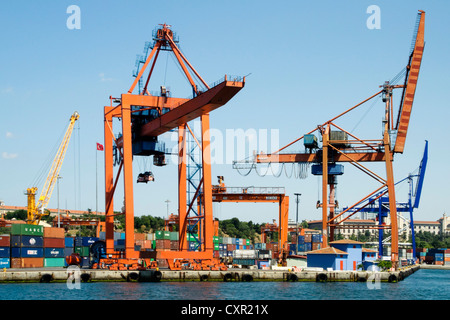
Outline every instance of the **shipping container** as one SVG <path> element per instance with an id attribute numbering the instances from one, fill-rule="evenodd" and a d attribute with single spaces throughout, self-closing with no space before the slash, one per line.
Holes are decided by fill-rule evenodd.
<path id="1" fill-rule="evenodd" d="M 95 237 L 76 237 L 74 241 L 74 246 L 77 247 L 87 247 L 91 245 L 99 240 L 99 238 Z"/>
<path id="2" fill-rule="evenodd" d="M 43 248 L 25 247 L 11 247 L 11 257 L 18 258 L 43 258 L 43 254 L 44 254 Z"/>
<path id="3" fill-rule="evenodd" d="M 171 243 L 170 239 L 157 239 L 155 245 L 156 245 L 155 248 L 161 250 L 170 250 L 171 246 L 170 241 Z"/>
<path id="4" fill-rule="evenodd" d="M 72 247 L 68 247 L 64 248 L 64 257 L 70 256 L 70 255 L 74 253 L 74 248 Z"/>
<path id="5" fill-rule="evenodd" d="M 50 248 L 54 247 L 55 248 L 64 248 L 65 246 L 65 239 L 63 238 L 44 238 L 43 240 L 43 244 L 44 248 Z"/>
<path id="6" fill-rule="evenodd" d="M 65 243 L 64 241 L 65 245 L 63 245 L 67 248 L 73 248 L 74 246 L 74 238 L 72 237 L 65 237 Z"/>
<path id="7" fill-rule="evenodd" d="M 81 257 L 88 257 L 90 252 L 90 247 L 74 247 L 74 253 L 78 253 Z"/>
<path id="8" fill-rule="evenodd" d="M 233 264 L 235 264 L 245 266 L 249 266 L 257 264 L 254 262 L 257 260 L 253 259 L 237 258 L 233 258 Z"/>
<path id="9" fill-rule="evenodd" d="M 86 257 L 82 257 L 81 262 L 81 268 L 89 268 L 90 266 L 90 261 L 89 257 L 85 256 Z"/>
<path id="10" fill-rule="evenodd" d="M 11 229 L 11 235 L 26 235 L 39 236 L 43 236 L 43 226 L 36 225 L 22 224 L 12 224 Z"/>
<path id="11" fill-rule="evenodd" d="M 10 258 L 10 247 L 0 247 L 0 258 Z"/>
<path id="12" fill-rule="evenodd" d="M 170 249 L 173 251 L 177 251 L 179 248 L 179 241 L 175 240 L 170 240 Z"/>
<path id="13" fill-rule="evenodd" d="M 63 258 L 44 258 L 44 267 L 64 267 L 65 265 L 65 259 Z"/>
<path id="14" fill-rule="evenodd" d="M 171 232 L 167 231 L 157 231 L 155 232 L 156 240 L 170 240 L 171 238 Z"/>
<path id="15" fill-rule="evenodd" d="M 10 245 L 10 235 L 0 235 L 0 247 L 9 247 Z"/>
<path id="16" fill-rule="evenodd" d="M 42 268 L 43 266 L 44 259 L 43 257 L 35 258 L 13 258 L 13 256 L 10 260 L 11 264 L 10 263 L 11 268 Z"/>
<path id="17" fill-rule="evenodd" d="M 44 248 L 44 258 L 63 258 L 65 257 L 64 252 L 64 248 Z"/>
<path id="18" fill-rule="evenodd" d="M 6 268 L 10 268 L 10 258 L 4 257 L 0 257 L 0 269 Z"/>
<path id="19" fill-rule="evenodd" d="M 135 241 L 144 240 L 146 240 L 146 234 L 144 233 L 135 233 L 134 238 Z M 119 238 L 120 240 L 120 237 Z"/>
<path id="20" fill-rule="evenodd" d="M 17 235 L 12 235 L 10 239 L 10 243 L 11 247 L 43 247 L 43 239 L 45 239 L 41 236 L 18 235 Z"/>
<path id="21" fill-rule="evenodd" d="M 50 227 L 44 227 L 44 232 L 43 236 L 45 237 L 54 238 L 64 238 L 65 232 L 66 231 L 62 228 Z"/>
<path id="22" fill-rule="evenodd" d="M 266 250 L 266 243 L 255 243 L 254 246 L 255 250 Z"/>

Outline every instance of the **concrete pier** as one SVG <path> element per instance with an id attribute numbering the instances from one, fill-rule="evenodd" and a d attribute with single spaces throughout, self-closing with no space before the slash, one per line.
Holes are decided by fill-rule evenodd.
<path id="1" fill-rule="evenodd" d="M 197 271 L 189 270 L 173 271 L 169 270 L 127 271 L 114 271 L 104 270 L 82 269 L 50 268 L 28 269 L 4 269 L 0 274 L 0 282 L 66 282 L 69 278 L 74 279 L 78 279 L 82 282 L 90 282 L 111 281 L 116 282 L 125 281 L 148 282 L 171 281 L 181 282 L 186 281 L 229 281 L 238 282 L 261 281 L 288 281 L 333 282 L 343 281 L 358 282 L 374 281 L 389 282 L 396 282 L 401 281 L 421 268 L 419 266 L 409 266 L 396 271 L 382 272 L 358 271 L 300 271 L 294 272 L 290 270 L 270 270 L 248 269 L 230 269 L 226 271 Z"/>

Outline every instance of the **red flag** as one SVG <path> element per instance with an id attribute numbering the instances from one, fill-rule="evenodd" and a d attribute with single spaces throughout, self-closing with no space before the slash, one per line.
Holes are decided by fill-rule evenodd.
<path id="1" fill-rule="evenodd" d="M 99 151 L 103 151 L 104 149 L 103 145 L 98 143 L 97 144 L 97 150 Z"/>

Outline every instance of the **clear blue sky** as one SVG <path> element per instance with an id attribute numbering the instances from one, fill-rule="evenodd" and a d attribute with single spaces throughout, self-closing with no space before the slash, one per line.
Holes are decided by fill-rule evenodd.
<path id="1" fill-rule="evenodd" d="M 60 208 L 85 210 L 96 208 L 96 142 L 103 143 L 103 106 L 109 103 L 108 97 L 126 92 L 131 85 L 136 55 L 142 53 L 146 41 L 150 41 L 153 29 L 161 23 L 169 23 L 180 38 L 180 46 L 191 63 L 209 84 L 226 74 L 248 75 L 245 88 L 224 107 L 211 113 L 211 127 L 223 133 L 231 129 L 278 130 L 280 147 L 288 143 L 379 90 L 379 86 L 396 75 L 406 65 L 417 9 L 426 11 L 426 47 L 404 153 L 395 157 L 394 166 L 396 180 L 402 179 L 419 166 L 425 140 L 429 141 L 429 161 L 420 208 L 416 212 L 416 220 L 436 220 L 449 210 L 447 199 L 450 188 L 448 119 L 450 114 L 447 95 L 450 71 L 448 57 L 450 23 L 448 19 L 449 3 L 441 1 L 230 1 L 115 1 L 60 0 L 56 1 L 15 1 L 2 4 L 0 15 L 1 38 L 0 71 L 0 199 L 7 205 L 26 206 L 26 197 L 22 192 L 30 187 L 66 128 L 71 114 L 77 109 L 81 116 L 73 135 L 60 175 Z M 213 165 L 213 176 L 224 175 L 227 186 L 283 186 L 290 197 L 290 218 L 295 219 L 294 193 L 302 193 L 299 219 L 321 219 L 321 212 L 315 208 L 319 186 L 317 178 L 311 175 L 304 180 L 282 177 L 260 177 L 254 172 L 244 177 L 227 163 Z M 170 211 L 175 212 L 177 199 L 177 174 L 175 165 L 159 168 L 147 166 L 142 160 L 136 160 L 134 175 L 150 167 L 156 175 L 156 183 L 135 186 L 135 215 L 166 216 L 166 200 L 170 200 Z M 249 204 L 214 204 L 215 216 L 224 219 L 236 216 L 240 219 L 264 222 L 278 217 L 277 205 Z M 381 101 L 366 114 L 369 106 L 344 120 L 341 125 L 367 139 L 380 139 L 383 108 Z M 348 206 L 377 187 L 368 178 L 347 165 L 344 176 L 339 179 L 337 195 L 340 205 Z M 172 59 L 163 56 L 159 62 L 162 68 L 152 90 L 158 90 L 164 73 L 174 96 L 187 97 L 191 92 Z M 66 11 L 70 5 L 78 5 L 81 11 L 81 30 L 69 30 L 65 24 L 70 15 Z M 365 24 L 370 15 L 366 11 L 371 4 L 381 8 L 381 28 L 370 30 Z M 98 153 L 99 210 L 104 210 L 103 153 Z M 397 191 L 398 201 L 406 201 L 408 188 L 406 184 Z M 57 208 L 56 187 L 50 203 L 51 208 Z M 171 147 L 170 133 L 160 137 Z M 373 165 L 373 169 L 384 175 L 383 166 Z M 114 205 L 118 211 L 123 204 L 118 199 Z M 290 150 L 300 150 L 302 146 L 294 146 Z"/>

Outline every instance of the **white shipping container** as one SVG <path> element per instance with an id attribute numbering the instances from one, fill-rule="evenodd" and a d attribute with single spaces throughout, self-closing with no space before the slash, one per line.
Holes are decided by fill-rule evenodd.
<path id="1" fill-rule="evenodd" d="M 152 240 L 150 241 L 156 240 L 156 238 L 155 233 L 148 233 L 146 237 L 146 240 Z"/>
<path id="2" fill-rule="evenodd" d="M 257 250 L 238 249 L 233 251 L 233 256 L 234 258 L 251 259 L 256 259 L 258 256 L 258 254 Z"/>

